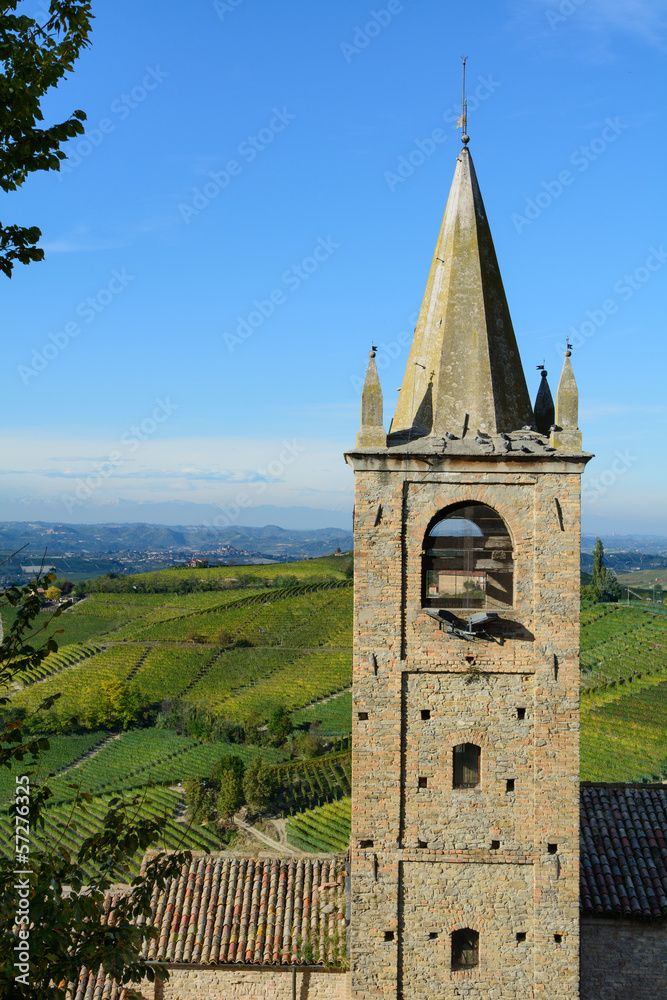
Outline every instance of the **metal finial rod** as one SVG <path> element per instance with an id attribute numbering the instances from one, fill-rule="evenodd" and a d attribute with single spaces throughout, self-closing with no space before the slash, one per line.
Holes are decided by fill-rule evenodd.
<path id="1" fill-rule="evenodd" d="M 467 56 L 462 56 L 462 100 L 461 104 L 462 112 L 460 117 L 458 123 L 462 130 L 461 142 L 465 145 L 469 142 L 469 138 L 467 134 L 467 108 L 466 85 L 466 68 Z"/>

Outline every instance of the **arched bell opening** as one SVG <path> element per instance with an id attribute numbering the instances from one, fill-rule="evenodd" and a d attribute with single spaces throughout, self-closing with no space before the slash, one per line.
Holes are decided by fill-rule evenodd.
<path id="1" fill-rule="evenodd" d="M 507 608 L 513 605 L 513 543 L 507 526 L 502 516 L 486 504 L 474 502 L 464 502 L 445 509 L 432 520 L 424 540 L 422 560 L 422 606 L 470 610 Z"/>

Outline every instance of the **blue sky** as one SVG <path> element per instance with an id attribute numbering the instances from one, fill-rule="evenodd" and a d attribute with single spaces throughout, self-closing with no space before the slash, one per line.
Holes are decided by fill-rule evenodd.
<path id="1" fill-rule="evenodd" d="M 664 209 L 666 0 L 478 0 L 456 5 L 436 0 L 294 2 L 250 0 L 115 2 L 97 3 L 92 45 L 45 107 L 46 120 L 60 120 L 77 107 L 87 112 L 87 136 L 70 142 L 62 173 L 33 174 L 19 192 L 2 196 L 2 221 L 41 226 L 46 262 L 21 267 L 2 286 L 3 485 L 0 492 L 0 518 L 81 521 L 145 520 L 196 524 L 220 514 L 220 522 L 350 526 L 353 482 L 341 452 L 353 445 L 359 418 L 359 388 L 371 342 L 376 344 L 389 425 L 459 148 L 460 55 L 468 58 L 470 145 L 486 206 L 532 397 L 538 388 L 537 364 L 546 363 L 555 391 L 567 332 L 574 340 L 584 447 L 597 454 L 584 477 L 584 530 L 665 533 L 665 307 L 667 244 Z"/>

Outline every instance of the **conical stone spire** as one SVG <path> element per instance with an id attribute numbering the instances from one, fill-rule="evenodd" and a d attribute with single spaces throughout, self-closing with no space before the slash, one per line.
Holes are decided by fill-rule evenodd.
<path id="1" fill-rule="evenodd" d="M 582 447 L 582 435 L 578 427 L 578 390 L 571 362 L 571 350 L 565 350 L 563 367 L 557 389 L 555 411 L 555 428 L 551 436 L 551 445 L 559 449 L 580 451 Z"/>
<path id="2" fill-rule="evenodd" d="M 459 438 L 478 429 L 487 434 L 506 433 L 533 423 L 533 413 L 486 214 L 469 150 L 465 147 L 460 152 L 390 433 L 413 436 L 452 434 Z"/>
<path id="3" fill-rule="evenodd" d="M 375 358 L 375 352 L 371 350 L 361 398 L 361 426 L 357 436 L 357 447 L 386 447 L 387 439 L 383 424 L 383 398 Z"/>
<path id="4" fill-rule="evenodd" d="M 555 409 L 553 399 L 547 379 L 548 372 L 542 368 L 540 385 L 538 391 L 535 402 L 534 410 L 535 426 L 537 431 L 541 434 L 546 435 L 550 434 L 551 428 L 555 421 Z"/>

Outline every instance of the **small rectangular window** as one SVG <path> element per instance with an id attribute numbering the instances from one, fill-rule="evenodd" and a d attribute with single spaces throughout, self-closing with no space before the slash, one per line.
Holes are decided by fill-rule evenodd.
<path id="1" fill-rule="evenodd" d="M 555 843 L 549 843 L 548 846 L 548 853 L 553 855 L 557 853 L 558 847 L 559 846 Z"/>
<path id="2" fill-rule="evenodd" d="M 418 847 L 421 848 L 427 848 L 428 844 L 427 842 L 422 840 L 418 840 Z"/>
<path id="3" fill-rule="evenodd" d="M 359 845 L 360 849 L 366 849 L 373 848 L 375 842 L 371 839 L 363 839 L 359 841 Z"/>
<path id="4" fill-rule="evenodd" d="M 359 713 L 358 711 L 358 717 L 359 721 L 367 721 L 368 719 L 368 713 L 364 711 L 360 711 Z"/>
<path id="5" fill-rule="evenodd" d="M 515 779 L 507 779 L 506 782 L 506 792 L 514 792 L 515 788 Z"/>
<path id="6" fill-rule="evenodd" d="M 498 850 L 500 847 L 500 841 L 498 840 L 492 840 L 491 843 L 490 849 L 493 850 Z"/>
<path id="7" fill-rule="evenodd" d="M 429 939 L 432 940 L 438 939 L 438 932 L 429 932 Z"/>
<path id="8" fill-rule="evenodd" d="M 516 711 L 518 720 L 524 720 L 525 718 L 526 711 L 525 707 L 519 707 Z"/>
<path id="9" fill-rule="evenodd" d="M 518 932 L 516 935 L 516 940 L 518 943 L 522 943 L 526 941 L 526 932 Z"/>
<path id="10" fill-rule="evenodd" d="M 429 787 L 428 786 L 428 778 L 424 776 L 420 776 L 418 779 L 418 786 L 420 789 Z"/>
<path id="11" fill-rule="evenodd" d="M 420 715 L 421 713 L 421 719 L 424 721 L 430 720 L 431 716 L 431 714 L 430 710 L 426 709 L 422 709 Z"/>
<path id="12" fill-rule="evenodd" d="M 462 970 L 477 966 L 479 959 L 479 933 L 471 928 L 467 928 L 451 932 L 451 970 Z"/>
<path id="13" fill-rule="evenodd" d="M 555 934 L 554 935 L 554 941 L 557 945 L 562 943 L 562 934 L 557 933 Z"/>
<path id="14" fill-rule="evenodd" d="M 394 931 L 385 931 L 384 934 L 384 938 L 385 942 L 390 942 L 394 940 Z"/>
<path id="15" fill-rule="evenodd" d="M 454 787 L 460 788 L 473 787 L 479 784 L 480 760 L 480 748 L 474 744 L 467 743 L 454 746 Z"/>

